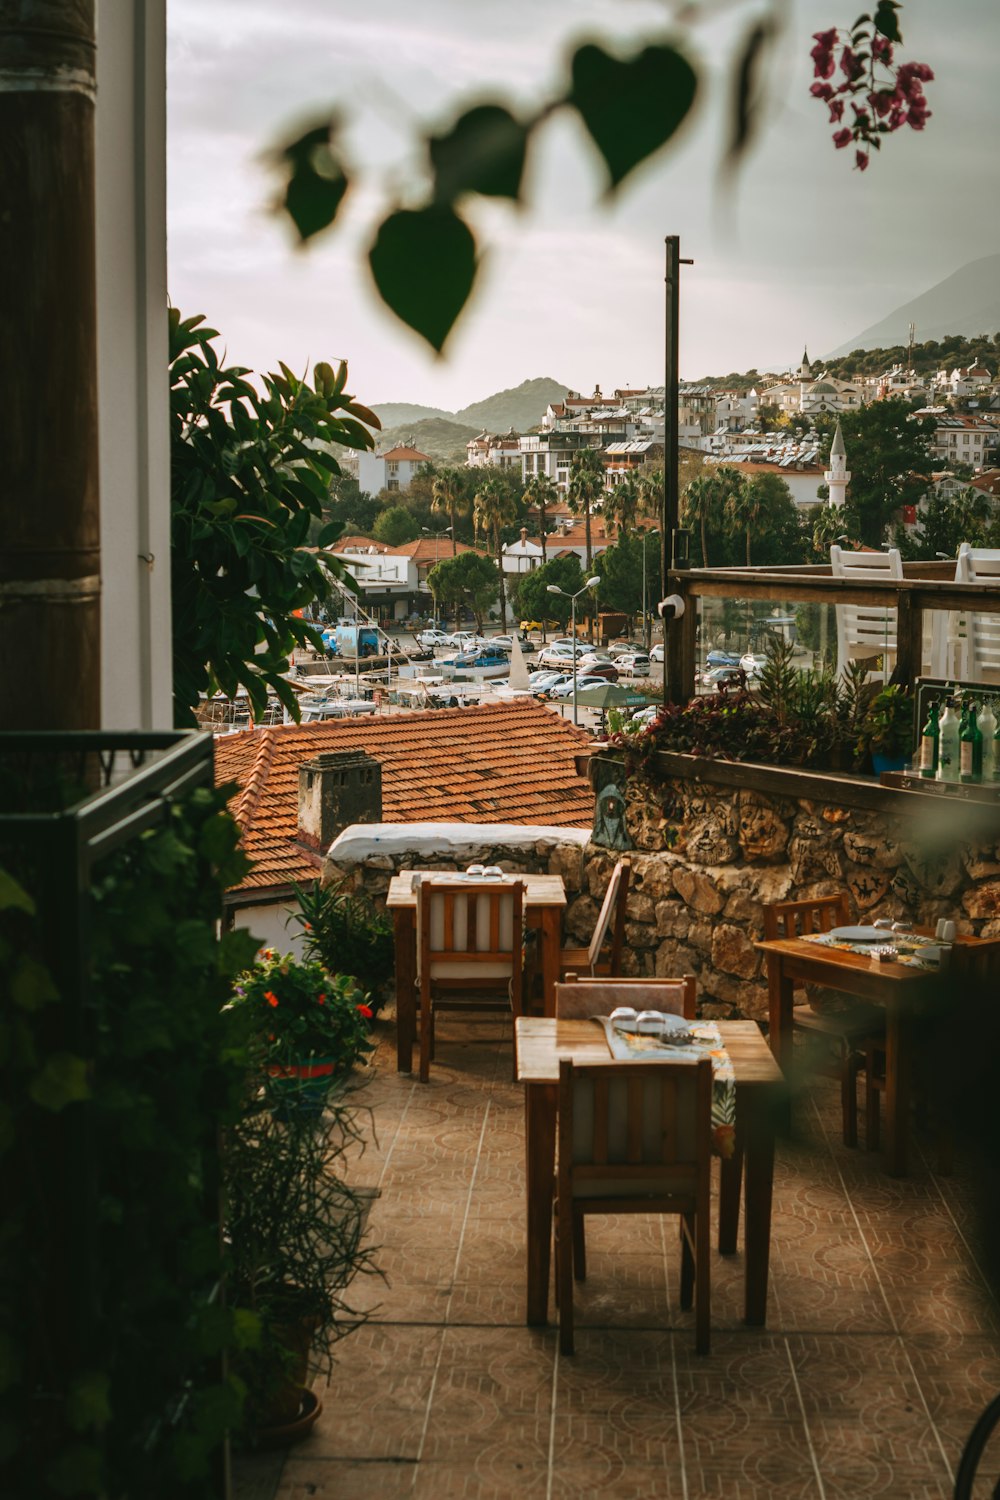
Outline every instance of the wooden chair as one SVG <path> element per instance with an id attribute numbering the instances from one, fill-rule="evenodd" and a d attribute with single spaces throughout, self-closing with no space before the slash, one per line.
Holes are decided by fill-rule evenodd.
<path id="1" fill-rule="evenodd" d="M 956 943 L 950 950 L 947 968 L 941 971 L 940 978 L 949 998 L 954 995 L 963 1002 L 962 1013 L 969 1018 L 969 996 L 973 996 L 976 1004 L 992 1004 L 1000 986 L 1000 939 L 992 939 L 975 944 Z M 880 1097 L 886 1086 L 885 1032 L 864 1038 L 858 1045 L 865 1057 L 866 1075 L 865 1101 L 866 1123 L 866 1148 L 871 1151 L 879 1149 L 881 1136 Z M 925 1067 L 917 1096 L 918 1115 L 929 1113 L 937 1116 L 934 1126 L 938 1137 L 939 1173 L 949 1176 L 953 1168 L 954 1141 L 949 1106 L 941 1109 L 936 1087 L 942 1081 L 935 1066 Z M 944 1089 L 966 1086 L 965 1074 L 957 1081 L 947 1078 Z"/>
<path id="2" fill-rule="evenodd" d="M 437 1009 L 511 1009 L 515 1017 L 523 1013 L 523 883 L 519 881 L 471 884 L 423 879 L 417 885 L 417 982 L 420 1000 L 420 1080 L 427 1083 L 434 1050 L 434 1016 Z"/>
<path id="3" fill-rule="evenodd" d="M 694 976 L 683 976 L 679 978 L 595 978 L 570 974 L 566 981 L 555 986 L 555 1013 L 557 1018 L 587 1019 L 595 1015 L 606 1015 L 619 1006 L 628 1005 L 638 1009 L 653 1009 L 678 1015 L 690 1020 L 696 1017 L 697 982 Z"/>
<path id="4" fill-rule="evenodd" d="M 555 1225 L 556 1233 L 556 1288 L 559 1311 L 559 1345 L 562 1355 L 574 1352 L 573 1282 L 585 1279 L 584 1220 L 587 1214 L 675 1213 L 681 1216 L 682 1246 L 680 1301 L 683 1309 L 695 1305 L 696 1351 L 707 1355 L 710 1344 L 710 1204 L 712 1067 L 709 1058 L 696 1063 L 560 1063 Z"/>
<path id="5" fill-rule="evenodd" d="M 570 974 L 585 975 L 619 975 L 624 941 L 627 897 L 632 861 L 627 857 L 617 861 L 611 876 L 589 945 L 585 948 L 563 947 L 560 958 L 560 979 L 566 979 Z M 610 952 L 603 962 L 600 957 L 610 931 Z"/>
<path id="6" fill-rule="evenodd" d="M 896 658 L 897 609 L 881 605 L 847 603 L 836 605 L 838 654 L 837 671 L 838 677 L 850 661 L 865 660 L 879 656 L 884 660 L 880 675 L 888 683 L 891 669 L 890 658 Z M 831 572 L 834 577 L 870 582 L 874 584 L 903 580 L 901 555 L 898 549 L 889 549 L 885 552 L 847 552 L 835 544 L 830 547 Z"/>
<path id="7" fill-rule="evenodd" d="M 871 1040 L 885 1031 L 878 1008 L 852 1002 L 849 1008 L 834 1010 L 817 1009 L 810 1003 L 794 1006 L 793 1026 L 816 1040 L 821 1038 L 834 1048 L 834 1059 L 828 1064 L 821 1058 L 810 1059 L 811 1070 L 837 1079 L 841 1084 L 842 1136 L 845 1146 L 857 1147 L 857 1075 L 864 1068 Z M 828 931 L 849 922 L 848 896 L 844 892 L 829 896 L 763 904 L 764 940 L 788 939 Z"/>

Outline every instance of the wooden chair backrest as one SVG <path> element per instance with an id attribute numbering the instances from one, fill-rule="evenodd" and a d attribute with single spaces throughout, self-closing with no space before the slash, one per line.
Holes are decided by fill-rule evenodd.
<path id="1" fill-rule="evenodd" d="M 586 1019 L 596 1015 L 606 1015 L 619 1006 L 628 1005 L 638 1009 L 654 1009 L 692 1019 L 696 1017 L 697 980 L 691 975 L 674 978 L 610 978 L 570 975 L 566 982 L 555 985 L 555 1013 L 558 1019 Z"/>
<path id="2" fill-rule="evenodd" d="M 449 970 L 469 989 L 475 990 L 479 974 L 482 983 L 495 987 L 500 977 L 511 977 L 520 994 L 522 963 L 524 882 L 486 882 L 473 884 L 423 880 L 417 885 L 418 973 L 422 980 L 448 981 Z"/>
<path id="3" fill-rule="evenodd" d="M 1000 939 L 989 939 L 975 944 L 955 943 L 950 952 L 947 971 L 950 988 L 956 984 L 977 983 L 995 987 L 1000 984 Z"/>
<path id="4" fill-rule="evenodd" d="M 769 940 L 789 939 L 813 933 L 827 932 L 835 927 L 847 925 L 849 921 L 848 897 L 846 891 L 833 895 L 763 904 L 764 939 Z"/>
<path id="5" fill-rule="evenodd" d="M 709 1058 L 695 1063 L 576 1063 L 568 1058 L 560 1061 L 558 1127 L 558 1159 L 559 1191 L 574 1197 L 592 1195 L 620 1200 L 684 1194 L 693 1201 L 701 1191 L 707 1196 L 711 1170 L 712 1065 Z"/>
<path id="6" fill-rule="evenodd" d="M 631 859 L 625 858 L 618 861 L 614 867 L 588 948 L 588 961 L 591 971 L 595 968 L 609 930 L 612 930 L 611 968 L 613 973 L 618 964 L 624 940 L 624 929 L 628 887 L 631 869 Z"/>

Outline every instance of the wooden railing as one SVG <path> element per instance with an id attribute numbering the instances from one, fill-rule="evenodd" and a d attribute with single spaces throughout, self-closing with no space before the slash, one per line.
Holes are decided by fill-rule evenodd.
<path id="1" fill-rule="evenodd" d="M 979 610 L 1000 615 L 1000 585 L 955 583 L 953 560 L 903 564 L 904 579 L 878 583 L 832 576 L 830 564 L 684 570 L 669 572 L 667 593 L 679 595 L 685 602 L 684 615 L 667 629 L 666 676 L 668 695 L 677 703 L 694 697 L 699 599 L 719 598 L 784 602 L 877 606 L 897 609 L 895 664 L 891 680 L 910 686 L 921 671 L 924 613 L 931 610 Z"/>

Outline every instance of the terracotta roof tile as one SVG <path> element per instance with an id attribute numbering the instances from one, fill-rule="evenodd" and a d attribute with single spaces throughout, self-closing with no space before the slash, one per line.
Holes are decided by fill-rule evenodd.
<path id="1" fill-rule="evenodd" d="M 514 703 L 381 716 L 367 719 L 264 728 L 218 738 L 215 743 L 216 784 L 238 783 L 229 806 L 241 827 L 243 847 L 254 866 L 235 889 L 269 889 L 315 878 L 318 860 L 295 842 L 299 765 L 325 750 L 364 748 L 382 764 L 383 818 L 386 822 L 461 821 L 588 827 L 593 816 L 593 795 L 586 778 L 577 774 L 574 759 L 590 736 L 536 702 L 522 700 Z"/>

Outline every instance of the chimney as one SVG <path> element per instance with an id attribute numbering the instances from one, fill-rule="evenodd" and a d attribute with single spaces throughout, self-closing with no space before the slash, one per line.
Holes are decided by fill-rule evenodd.
<path id="1" fill-rule="evenodd" d="M 520 541 L 523 549 L 526 546 L 528 533 L 527 528 L 522 526 L 520 529 Z"/>
<path id="2" fill-rule="evenodd" d="M 296 839 L 299 844 L 324 855 L 337 835 L 351 824 L 380 822 L 382 817 L 382 787 L 380 762 L 363 751 L 353 750 L 321 752 L 299 767 L 298 794 L 298 823 Z"/>

